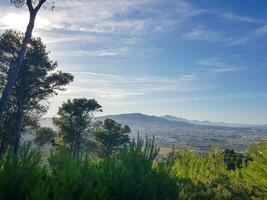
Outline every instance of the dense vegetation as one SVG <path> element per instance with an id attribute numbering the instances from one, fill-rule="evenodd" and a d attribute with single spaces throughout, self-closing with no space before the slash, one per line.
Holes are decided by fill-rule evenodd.
<path id="1" fill-rule="evenodd" d="M 243 199 L 266 199 L 267 195 L 267 170 L 266 166 L 267 158 L 267 142 L 263 142 L 250 148 L 248 154 L 252 159 L 241 168 L 237 168 L 234 170 L 228 170 L 223 159 L 223 152 L 215 148 L 210 151 L 208 155 L 200 156 L 187 149 L 181 149 L 173 151 L 167 159 L 160 162 L 155 161 L 158 150 L 154 145 L 152 140 L 146 140 L 145 142 L 140 138 L 126 145 L 117 153 L 101 159 L 88 156 L 80 158 L 72 158 L 70 153 L 63 149 L 53 152 L 48 159 L 42 161 L 40 153 L 26 145 L 20 147 L 17 156 L 12 152 L 7 153 L 1 162 L 0 175 L 0 199 L 111 199 Z"/>

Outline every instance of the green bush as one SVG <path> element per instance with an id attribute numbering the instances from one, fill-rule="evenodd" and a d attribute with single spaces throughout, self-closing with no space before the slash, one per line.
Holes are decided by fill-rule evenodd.
<path id="1" fill-rule="evenodd" d="M 46 187 L 42 184 L 46 174 L 45 169 L 40 166 L 40 154 L 30 148 L 30 145 L 24 145 L 20 147 L 17 155 L 10 151 L 5 155 L 0 164 L 0 199 L 27 199 L 33 197 L 31 196 L 35 194 L 38 189 L 44 198 L 46 194 Z"/>
<path id="2" fill-rule="evenodd" d="M 90 160 L 89 158 L 83 158 L 72 159 L 68 151 L 62 151 L 54 153 L 49 159 L 48 164 L 49 162 L 49 185 L 51 185 L 51 196 L 55 199 L 60 199 L 64 200 L 73 199 L 107 199 L 107 195 L 105 191 L 105 187 L 101 181 L 101 172 L 99 162 Z"/>
<path id="3" fill-rule="evenodd" d="M 248 150 L 248 154 L 251 159 L 251 160 L 248 164 L 248 166 L 242 169 L 242 173 L 244 181 L 248 190 L 251 193 L 249 194 L 255 198 L 253 199 L 267 199 L 267 141 L 264 141 L 260 143 L 261 144 L 250 146 L 252 147 Z"/>
<path id="4" fill-rule="evenodd" d="M 41 157 L 39 153 L 28 145 L 21 146 L 17 154 L 10 152 L 6 153 L 0 163 L 0 199 L 51 199 L 56 200 L 87 199 L 103 200 L 136 199 L 159 199 L 200 199 L 267 199 L 267 162 L 266 158 L 267 152 L 267 142 L 263 142 L 250 148 L 247 155 L 252 159 L 248 163 L 241 168 L 237 168 L 234 170 L 228 170 L 225 164 L 222 151 L 214 148 L 206 155 L 201 156 L 187 149 L 180 149 L 172 152 L 167 160 L 159 162 L 155 161 L 157 157 L 159 149 L 154 145 L 154 140 L 136 138 L 138 139 L 125 146 L 117 153 L 104 158 L 95 158 L 88 156 L 77 158 L 73 158 L 68 150 L 62 149 L 52 153 L 46 162 L 41 161 Z"/>
<path id="5" fill-rule="evenodd" d="M 155 164 L 154 160 L 158 152 L 158 148 L 154 147 L 154 141 L 147 139 L 145 141 L 139 138 L 135 141 L 131 142 L 129 146 L 125 146 L 118 154 L 114 156 L 104 160 L 102 164 L 103 174 L 103 181 L 106 185 L 107 190 L 111 199 L 177 199 L 178 193 L 178 189 L 176 186 L 176 179 L 170 176 L 167 169 L 163 164 L 159 165 Z"/>
<path id="6" fill-rule="evenodd" d="M 178 190 L 175 184 L 175 179 L 170 177 L 165 168 L 160 165 L 154 165 L 154 159 L 158 150 L 155 147 L 150 140 L 147 140 L 144 146 L 144 141 L 139 138 L 138 140 L 133 142 L 128 146 L 126 146 L 117 154 L 101 160 L 92 160 L 88 157 L 77 159 L 72 159 L 68 152 L 61 151 L 54 154 L 49 158 L 49 178 L 51 189 L 53 199 L 137 199 L 176 199 Z M 161 187 L 163 183 L 165 187 Z"/>
<path id="7" fill-rule="evenodd" d="M 221 151 L 213 147 L 208 154 L 204 156 L 200 156 L 193 152 L 188 149 L 181 149 L 175 152 L 172 152 L 169 163 L 172 163 L 172 173 L 179 179 L 178 184 L 180 188 L 180 193 L 179 195 L 180 199 L 243 199 L 249 199 L 248 193 L 242 184 L 239 184 L 242 180 L 238 178 L 237 171 L 234 172 L 227 170 L 226 166 L 224 163 L 223 155 Z"/>

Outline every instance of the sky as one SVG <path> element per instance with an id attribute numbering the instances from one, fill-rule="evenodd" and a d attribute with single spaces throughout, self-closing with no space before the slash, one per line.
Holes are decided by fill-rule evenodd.
<path id="1" fill-rule="evenodd" d="M 33 36 L 41 38 L 46 45 L 52 59 L 58 62 L 60 70 L 72 73 L 76 79 L 67 88 L 67 90 L 54 97 L 49 99 L 50 107 L 46 116 L 51 117 L 55 115 L 59 106 L 68 99 L 84 97 L 89 98 L 94 98 L 104 107 L 101 115 L 138 112 L 153 115 L 163 115 L 168 114 L 189 119 L 220 121 L 235 123 L 248 123 L 267 124 L 267 0 L 203 0 L 199 1 L 193 0 L 84 0 L 69 1 L 56 0 L 54 11 L 41 9 L 37 19 Z M 10 29 L 25 31 L 28 19 L 28 13 L 27 8 L 16 8 L 10 5 L 8 0 L 0 0 L 0 32 Z"/>

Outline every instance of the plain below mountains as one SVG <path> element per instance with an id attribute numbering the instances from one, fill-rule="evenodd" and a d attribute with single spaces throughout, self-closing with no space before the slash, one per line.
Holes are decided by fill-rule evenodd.
<path id="1" fill-rule="evenodd" d="M 129 114 L 110 115 L 106 116 L 98 117 L 97 120 L 103 120 L 106 118 L 112 119 L 120 123 L 129 125 L 132 130 L 131 137 L 136 138 L 138 134 L 143 137 L 147 135 L 149 137 L 155 136 L 156 141 L 159 146 L 164 148 L 181 147 L 189 147 L 201 152 L 206 152 L 213 145 L 219 146 L 217 147 L 234 149 L 238 151 L 244 151 L 248 146 L 261 140 L 267 139 L 267 125 L 239 124 L 235 124 L 217 123 L 205 121 L 188 120 L 168 115 L 160 116 L 162 117 L 145 115 L 140 113 L 131 113 Z M 41 120 L 41 125 L 44 126 L 53 127 L 51 118 L 45 118 Z"/>

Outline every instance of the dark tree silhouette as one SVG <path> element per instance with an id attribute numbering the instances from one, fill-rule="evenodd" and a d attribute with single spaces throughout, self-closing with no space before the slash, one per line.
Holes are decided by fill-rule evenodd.
<path id="1" fill-rule="evenodd" d="M 68 73 L 64 73 L 60 71 L 55 71 L 58 66 L 56 62 L 50 60 L 49 53 L 40 38 L 34 38 L 30 40 L 25 58 L 22 64 L 22 68 L 18 74 L 18 76 L 10 95 L 10 99 L 4 112 L 1 121 L 2 127 L 0 131 L 0 149 L 8 143 L 16 150 L 19 143 L 21 132 L 27 127 L 32 127 L 36 125 L 40 116 L 48 109 L 47 104 L 45 104 L 45 100 L 54 95 L 60 90 L 64 90 L 64 86 L 68 84 L 73 80 L 73 76 Z M 0 78 L 4 84 L 11 63 L 13 62 L 20 47 L 23 36 L 23 34 L 21 33 L 11 31 L 7 31 L 0 36 L 0 61 L 1 59 Z M 0 91 L 3 89 L 0 86 Z"/>
<path id="2" fill-rule="evenodd" d="M 1 98 L 0 101 L 0 117 L 1 117 L 5 108 L 7 104 L 8 98 L 11 92 L 12 88 L 15 83 L 18 74 L 22 65 L 26 52 L 27 48 L 27 44 L 29 43 L 32 36 L 32 32 L 34 28 L 34 25 L 37 14 L 40 9 L 46 1 L 47 0 L 39 0 L 36 6 L 34 8 L 33 2 L 35 1 L 31 0 L 10 0 L 11 4 L 13 4 L 17 7 L 22 7 L 26 4 L 29 10 L 30 17 L 24 37 L 17 55 L 16 58 L 11 65 L 11 66 L 8 71 L 7 82 L 2 92 Z"/>

